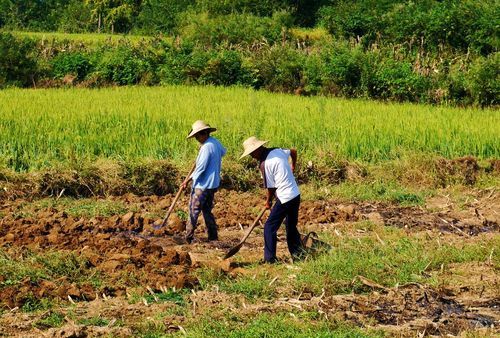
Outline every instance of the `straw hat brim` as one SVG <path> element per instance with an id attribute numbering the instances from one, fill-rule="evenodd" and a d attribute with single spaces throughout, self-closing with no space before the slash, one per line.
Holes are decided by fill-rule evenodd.
<path id="1" fill-rule="evenodd" d="M 269 142 L 267 141 L 258 141 L 246 149 L 245 149 L 244 153 L 240 156 L 240 159 L 244 158 L 244 157 L 249 155 L 256 150 L 265 144 Z"/>
<path id="2" fill-rule="evenodd" d="M 214 132 L 218 129 L 212 127 L 208 127 L 208 126 L 203 128 L 195 130 L 191 130 L 191 131 L 187 137 L 187 139 L 188 139 L 195 136 L 198 133 L 202 131 L 207 130 L 210 132 Z"/>

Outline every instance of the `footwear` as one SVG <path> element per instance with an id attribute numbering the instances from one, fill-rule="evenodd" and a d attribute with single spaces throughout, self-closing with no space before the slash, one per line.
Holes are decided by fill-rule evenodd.
<path id="1" fill-rule="evenodd" d="M 268 261 L 268 260 L 263 259 L 259 260 L 259 264 L 278 264 L 279 262 L 280 261 L 276 258 L 272 258 L 274 259 Z"/>
<path id="2" fill-rule="evenodd" d="M 192 243 L 194 239 L 192 238 L 187 238 L 183 236 L 178 235 L 174 235 L 172 238 L 175 243 L 179 245 L 187 244 L 191 244 Z"/>

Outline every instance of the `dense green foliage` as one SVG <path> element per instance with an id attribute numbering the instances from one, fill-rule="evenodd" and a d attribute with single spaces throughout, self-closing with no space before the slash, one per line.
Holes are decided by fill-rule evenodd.
<path id="1" fill-rule="evenodd" d="M 26 86 L 30 85 L 37 70 L 37 64 L 32 54 L 32 50 L 34 46 L 34 42 L 28 39 L 18 40 L 9 34 L 0 34 L 0 88 L 7 85 L 13 85 Z"/>
<path id="2" fill-rule="evenodd" d="M 33 39 L 23 35 L 14 37 L 8 33 L 0 33 L 0 86 L 58 86 L 65 84 L 88 86 L 145 84 L 193 84 L 238 85 L 303 95 L 324 95 L 418 102 L 488 105 L 498 105 L 500 68 L 498 59 L 500 3 L 496 0 L 448 0 L 444 1 L 428 0 L 413 2 L 398 0 L 320 0 L 316 1 L 294 0 L 236 0 L 184 0 L 180 1 L 138 0 L 53 0 L 26 3 L 12 0 L 0 0 L 0 28 L 21 30 L 56 30 L 64 32 L 95 32 L 144 34 L 152 37 L 133 42 L 128 37 L 111 44 L 108 39 L 93 43 L 67 37 Z"/>
<path id="3" fill-rule="evenodd" d="M 169 34 L 177 32 L 187 24 L 193 23 L 197 14 L 203 14 L 216 21 L 221 20 L 228 15 L 239 15 L 269 18 L 279 12 L 289 14 L 294 25 L 305 27 L 310 27 L 318 24 L 326 27 L 335 36 L 349 38 L 362 38 L 367 44 L 375 41 L 420 43 L 431 48 L 436 48 L 440 45 L 447 45 L 461 49 L 474 48 L 484 53 L 489 53 L 498 47 L 498 27 L 499 5 L 497 0 L 425 0 L 416 2 L 404 0 L 318 0 L 314 1 L 300 0 L 179 0 L 56 0 L 32 1 L 0 0 L 0 25 L 13 29 L 42 30 L 56 30 L 70 32 L 94 31 L 121 32 L 141 32 L 145 34 L 165 33 Z"/>

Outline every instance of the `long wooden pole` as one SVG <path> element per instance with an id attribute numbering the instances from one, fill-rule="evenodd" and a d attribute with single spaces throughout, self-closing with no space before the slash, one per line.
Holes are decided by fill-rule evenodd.
<path id="1" fill-rule="evenodd" d="M 167 222 L 169 217 L 171 214 L 175 206 L 175 205 L 179 198 L 183 190 L 182 184 L 179 188 L 179 189 L 175 196 L 173 201 L 164 218 L 160 227 L 160 228 L 166 225 Z M 188 178 L 194 171 L 196 166 L 196 162 L 195 162 L 187 175 Z"/>

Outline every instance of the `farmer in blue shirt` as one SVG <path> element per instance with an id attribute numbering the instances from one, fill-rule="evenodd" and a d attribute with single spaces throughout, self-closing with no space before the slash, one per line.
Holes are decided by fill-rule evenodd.
<path id="1" fill-rule="evenodd" d="M 186 227 L 185 241 L 190 244 L 194 238 L 194 233 L 197 226 L 197 220 L 201 211 L 204 218 L 209 241 L 218 240 L 217 225 L 212 211 L 214 202 L 214 195 L 220 184 L 220 176 L 222 157 L 226 154 L 226 150 L 218 140 L 209 134 L 217 130 L 199 119 L 193 123 L 192 128 L 187 138 L 194 138 L 200 143 L 200 147 L 196 162 L 196 166 L 194 171 L 191 176 L 187 177 L 182 184 L 182 188 L 186 188 L 190 180 L 193 180 L 192 188 L 189 206 L 189 211 L 190 221 Z"/>

